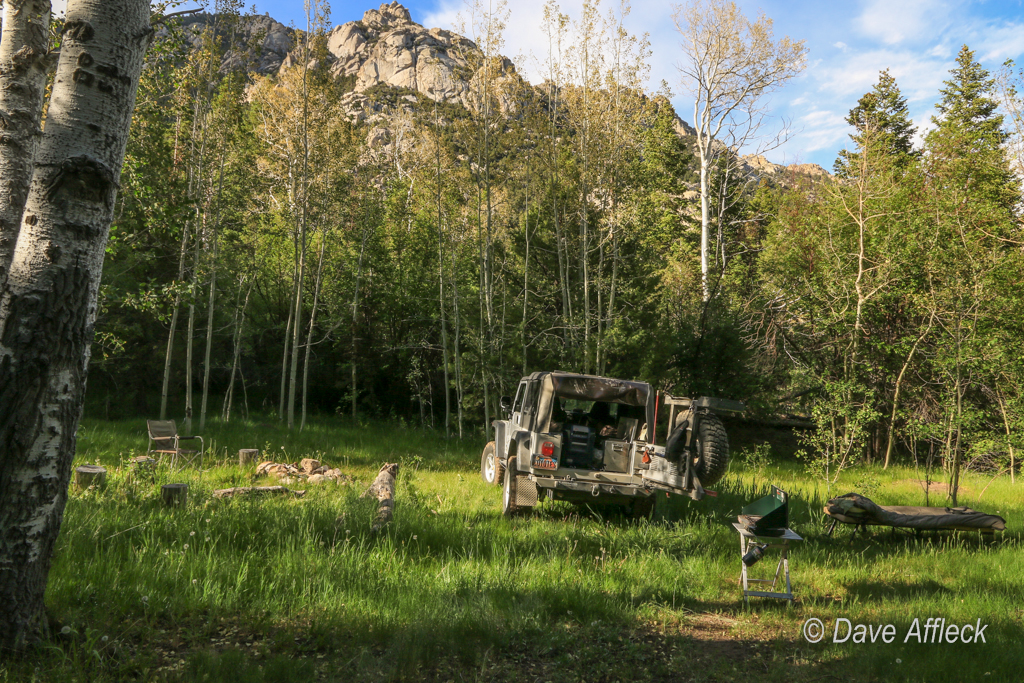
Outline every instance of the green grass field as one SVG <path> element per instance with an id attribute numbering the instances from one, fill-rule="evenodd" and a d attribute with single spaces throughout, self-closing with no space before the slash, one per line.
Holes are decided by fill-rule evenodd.
<path id="1" fill-rule="evenodd" d="M 315 423 L 300 434 L 289 434 L 274 424 L 243 423 L 207 428 L 207 467 L 174 473 L 159 467 L 154 481 L 133 474 L 126 459 L 146 450 L 144 422 L 85 422 L 80 430 L 77 463 L 100 463 L 110 470 L 105 489 L 71 492 L 46 594 L 55 634 L 50 645 L 23 659 L 0 662 L 0 681 L 407 681 L 1021 681 L 1020 653 L 1024 643 L 1024 562 L 1021 557 L 1022 483 L 968 473 L 960 503 L 1005 516 L 1009 530 L 988 544 L 976 534 L 927 534 L 920 538 L 882 531 L 864 538 L 843 527 L 828 539 L 819 512 L 826 495 L 795 463 L 775 464 L 755 476 L 736 458 L 716 500 L 659 499 L 654 522 L 631 522 L 617 514 L 558 503 L 541 505 L 528 515 L 509 520 L 500 517 L 500 489 L 486 486 L 478 475 L 481 442 L 447 442 L 438 435 L 381 424 Z M 747 610 L 739 597 L 739 540 L 729 524 L 744 503 L 764 493 L 769 482 L 792 493 L 791 524 L 806 539 L 790 556 L 796 603 L 753 601 Z M 313 456 L 358 478 L 353 485 L 312 485 L 304 498 L 212 499 L 213 489 L 252 483 L 252 469 L 238 468 L 236 451 L 259 446 L 267 459 L 292 462 Z M 883 504 L 925 504 L 918 471 L 859 468 L 847 472 L 832 495 L 856 490 Z M 395 520 L 382 535 L 369 535 L 375 504 L 359 497 L 382 463 L 401 463 Z M 945 617 L 948 624 L 987 624 L 984 643 L 922 644 L 902 642 L 914 618 Z M 831 644 L 832 624 L 842 616 L 854 624 L 895 625 L 897 637 L 893 643 Z M 184 509 L 167 509 L 160 503 L 160 483 L 189 482 L 190 500 Z M 803 622 L 815 616 L 829 629 L 824 642 L 810 645 L 800 634 Z M 770 556 L 755 568 L 760 574 L 774 568 Z M 931 505 L 943 505 L 944 497 L 933 492 Z"/>

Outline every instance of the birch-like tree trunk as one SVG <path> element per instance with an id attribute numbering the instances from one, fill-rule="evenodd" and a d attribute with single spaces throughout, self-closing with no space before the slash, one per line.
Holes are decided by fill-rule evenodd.
<path id="1" fill-rule="evenodd" d="M 368 233 L 365 224 L 362 230 L 360 249 L 354 286 L 351 310 L 351 385 L 352 389 L 351 398 L 351 411 L 353 420 L 357 419 L 357 364 L 358 342 L 357 332 L 358 316 L 358 308 L 365 249 Z"/>
<path id="2" fill-rule="evenodd" d="M 174 342 L 180 310 L 181 298 L 180 289 L 175 294 L 165 357 L 161 395 L 160 420 L 166 419 L 167 406 L 169 393 L 170 377 Z M 189 230 L 189 222 L 185 221 L 183 228 L 179 260 L 179 267 L 178 276 L 175 282 L 179 287 L 184 278 L 188 244 Z"/>
<path id="3" fill-rule="evenodd" d="M 14 251 L 32 176 L 36 142 L 39 132 L 48 65 L 47 55 L 51 3 L 47 0 L 2 0 L 2 33 L 0 37 L 0 286 L 6 277 Z"/>
<path id="4" fill-rule="evenodd" d="M 214 325 L 215 309 L 219 228 L 225 161 L 223 149 L 221 153 L 217 193 L 213 225 L 213 246 L 210 258 L 210 276 L 204 361 L 204 373 L 199 426 L 200 432 L 205 428 L 205 424 L 208 401 L 213 329 Z"/>
<path id="5" fill-rule="evenodd" d="M 46 632 L 43 596 L 50 563 L 66 502 L 95 321 L 101 271 L 143 58 L 150 40 L 149 3 L 142 0 L 70 0 L 45 130 L 39 145 L 20 232 L 6 283 L 0 291 L 0 606 L 0 650 L 21 649 Z"/>
<path id="6" fill-rule="evenodd" d="M 222 419 L 225 423 L 229 422 L 233 403 L 235 379 L 239 370 L 241 346 L 245 315 L 256 275 L 255 271 L 249 276 L 250 280 L 243 303 L 239 309 L 237 305 L 237 298 L 234 324 L 233 345 L 233 359 L 229 382 L 222 412 Z"/>
<path id="7" fill-rule="evenodd" d="M 313 300 L 305 348 L 303 367 L 300 430 L 304 429 L 307 413 L 307 401 L 309 366 L 313 334 L 321 288 L 324 254 L 327 238 L 326 234 L 322 236 L 315 283 Z"/>

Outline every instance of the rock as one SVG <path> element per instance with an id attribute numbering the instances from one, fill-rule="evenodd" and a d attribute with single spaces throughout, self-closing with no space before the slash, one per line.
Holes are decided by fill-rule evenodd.
<path id="1" fill-rule="evenodd" d="M 385 30 L 392 27 L 411 23 L 411 15 L 407 9 L 396 1 L 394 1 L 389 4 L 381 4 L 378 10 L 367 10 L 363 16 L 362 22 L 368 26 L 380 30 Z"/>
<path id="2" fill-rule="evenodd" d="M 307 478 L 307 482 L 310 484 L 321 483 L 327 481 L 327 477 L 321 474 L 315 474 Z"/>
<path id="3" fill-rule="evenodd" d="M 792 172 L 812 177 L 813 178 L 821 178 L 830 176 L 831 174 L 818 164 L 792 164 L 787 168 Z"/>
<path id="4" fill-rule="evenodd" d="M 370 150 L 386 145 L 389 141 L 391 137 L 391 132 L 388 128 L 380 127 L 375 127 L 367 134 L 367 146 Z"/>
<path id="5" fill-rule="evenodd" d="M 675 115 L 672 126 L 674 131 L 681 137 L 690 136 L 696 136 L 696 130 L 682 119 Z"/>
<path id="6" fill-rule="evenodd" d="M 305 458 L 300 461 L 300 469 L 307 474 L 312 474 L 317 469 L 321 467 L 321 462 L 318 460 L 310 458 Z"/>

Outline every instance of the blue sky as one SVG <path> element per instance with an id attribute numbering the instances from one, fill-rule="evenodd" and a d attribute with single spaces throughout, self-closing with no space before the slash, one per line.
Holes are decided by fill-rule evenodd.
<path id="1" fill-rule="evenodd" d="M 966 43 L 992 72 L 1008 58 L 1024 63 L 1024 8 L 1021 0 L 854 0 L 847 2 L 824 2 L 808 0 L 737 0 L 749 18 L 762 11 L 775 21 L 775 35 L 805 40 L 809 51 L 806 71 L 773 96 L 770 109 L 776 117 L 790 119 L 793 133 L 788 143 L 766 156 L 778 163 L 817 163 L 830 169 L 838 151 L 847 143 L 849 130 L 844 118 L 860 96 L 872 88 L 881 69 L 889 68 L 909 103 L 911 114 L 920 128 L 928 126 L 935 102 L 961 45 Z M 659 0 L 633 0 L 633 11 L 626 23 L 633 33 L 649 32 L 653 50 L 651 81 L 652 90 L 664 79 L 671 87 L 677 112 L 687 121 L 692 121 L 692 102 L 684 93 L 676 67 L 680 58 L 678 36 L 671 21 L 672 3 Z M 509 0 L 512 13 L 506 33 L 506 54 L 514 59 L 528 80 L 536 80 L 536 61 L 529 56 L 544 53 L 540 24 L 544 0 Z M 405 0 L 414 20 L 428 27 L 450 28 L 463 7 L 462 0 Z M 304 25 L 301 0 L 256 0 L 255 7 L 285 24 Z M 364 11 L 379 4 L 364 0 L 335 0 L 331 4 L 334 25 L 361 18 Z M 562 0 L 562 12 L 576 16 L 581 0 Z"/>

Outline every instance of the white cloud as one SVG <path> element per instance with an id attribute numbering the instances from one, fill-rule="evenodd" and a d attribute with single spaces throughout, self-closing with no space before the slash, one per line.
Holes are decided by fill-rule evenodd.
<path id="1" fill-rule="evenodd" d="M 848 48 L 847 44 L 841 41 L 835 43 L 833 43 L 833 47 L 835 47 L 841 50 L 841 51 L 846 52 Z"/>
<path id="2" fill-rule="evenodd" d="M 856 21 L 856 26 L 865 37 L 891 45 L 927 38 L 941 32 L 949 23 L 953 9 L 949 3 L 942 0 L 901 0 L 897 2 L 890 0 L 869 0 Z"/>

